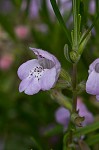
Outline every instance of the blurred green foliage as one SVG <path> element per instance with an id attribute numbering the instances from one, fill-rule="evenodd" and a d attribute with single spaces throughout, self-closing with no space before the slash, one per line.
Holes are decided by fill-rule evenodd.
<path id="1" fill-rule="evenodd" d="M 55 112 L 59 105 L 52 100 L 47 92 L 42 92 L 42 91 L 35 95 L 31 96 L 26 95 L 23 93 L 19 93 L 18 88 L 20 81 L 17 75 L 17 70 L 20 65 L 24 62 L 35 57 L 29 49 L 28 51 L 28 47 L 34 47 L 43 49 L 48 51 L 54 54 L 58 58 L 61 63 L 62 67 L 68 71 L 71 75 L 72 65 L 67 62 L 63 53 L 64 45 L 68 43 L 64 32 L 61 28 L 54 14 L 52 9 L 47 0 L 33 0 L 33 5 L 31 0 L 9 0 L 9 3 L 5 0 L 0 0 L 0 18 L 0 60 L 5 54 L 13 56 L 13 61 L 10 66 L 6 70 L 4 67 L 0 67 L 0 145 L 2 150 L 50 150 L 51 148 L 54 150 L 62 150 L 63 127 L 55 122 Z M 98 51 L 99 43 L 99 26 L 98 28 L 99 20 L 92 30 L 92 35 L 90 40 L 85 48 L 84 52 L 78 65 L 78 82 L 80 82 L 87 79 L 88 73 L 88 68 L 90 63 L 95 59 L 99 57 L 99 49 Z M 80 7 L 82 17 L 81 32 L 88 28 L 93 21 L 98 11 L 97 6 L 94 13 L 90 13 L 90 0 L 84 1 L 83 0 Z M 95 117 L 95 120 L 99 122 L 99 105 L 94 98 L 84 92 L 81 96 L 89 110 L 92 112 Z M 58 0 L 58 4 L 63 16 L 69 30 L 72 30 L 73 26 L 72 19 L 72 8 L 68 8 L 65 2 L 61 4 L 61 0 Z M 93 137 L 99 138 L 99 135 L 95 135 L 99 130 L 97 130 L 93 133 L 89 133 L 86 139 L 91 146 L 92 150 L 99 150 L 99 140 L 92 143 L 87 139 Z M 18 36 L 15 28 L 22 26 L 28 29 L 28 34 L 23 38 Z M 64 94 L 70 97 L 73 95 L 67 90 L 63 90 Z M 97 4 L 97 0 L 93 1 Z"/>

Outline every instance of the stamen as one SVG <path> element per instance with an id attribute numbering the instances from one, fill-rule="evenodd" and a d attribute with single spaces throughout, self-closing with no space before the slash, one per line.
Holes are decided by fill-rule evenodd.
<path id="1" fill-rule="evenodd" d="M 41 79 L 42 74 L 44 71 L 43 67 L 41 66 L 36 66 L 36 67 L 31 70 L 30 69 L 29 78 L 33 77 L 38 79 L 39 82 L 40 77 Z"/>

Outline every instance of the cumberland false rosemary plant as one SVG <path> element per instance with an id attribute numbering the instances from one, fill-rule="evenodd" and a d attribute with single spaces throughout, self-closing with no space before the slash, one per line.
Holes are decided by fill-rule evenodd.
<path id="1" fill-rule="evenodd" d="M 69 30 L 67 29 L 66 24 L 63 19 L 58 8 L 57 4 L 55 0 L 50 0 L 51 3 L 54 11 L 59 22 L 65 33 L 67 42 L 64 47 L 64 54 L 67 61 L 72 64 L 72 76 L 70 76 L 68 72 L 66 70 L 62 69 L 60 63 L 55 56 L 43 50 L 34 48 L 30 48 L 34 53 L 37 57 L 37 59 L 30 60 L 20 66 L 18 70 L 18 75 L 21 80 L 22 80 L 19 87 L 19 91 L 22 92 L 24 91 L 26 94 L 31 95 L 38 93 L 41 90 L 45 91 L 46 90 L 50 90 L 51 97 L 62 106 L 65 108 L 62 108 L 56 112 L 56 118 L 57 122 L 62 123 L 64 124 L 64 128 L 65 128 L 64 132 L 63 145 L 63 150 L 75 150 L 73 149 L 90 150 L 89 146 L 85 143 L 84 139 L 85 135 L 86 134 L 98 128 L 99 128 L 99 123 L 95 123 L 89 126 L 86 126 L 94 121 L 93 116 L 87 109 L 85 105 L 83 104 L 82 100 L 79 100 L 78 96 L 81 92 L 85 90 L 85 83 L 86 82 L 82 81 L 78 84 L 77 77 L 77 65 L 80 59 L 85 47 L 91 36 L 91 30 L 95 24 L 98 18 L 98 14 L 96 17 L 92 25 L 86 30 L 82 33 L 81 33 L 80 29 L 81 23 L 80 6 L 82 2 L 83 1 L 77 0 L 72 0 L 73 14 L 73 25 L 74 27 L 70 34 Z M 96 95 L 96 98 L 99 99 L 99 59 L 97 59 L 90 65 L 89 70 L 89 75 L 88 79 L 86 83 L 86 92 L 93 95 Z M 67 97 L 62 93 L 62 89 L 66 89 L 70 90 L 70 91 L 72 95 L 72 99 Z M 63 112 L 67 114 L 67 118 L 62 116 L 64 116 Z M 60 112 L 61 113 L 61 117 L 59 116 Z"/>

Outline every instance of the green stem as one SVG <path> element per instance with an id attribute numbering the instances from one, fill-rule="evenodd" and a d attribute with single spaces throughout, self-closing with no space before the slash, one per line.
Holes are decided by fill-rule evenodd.
<path id="1" fill-rule="evenodd" d="M 77 100 L 76 86 L 77 80 L 77 64 L 73 64 L 73 70 L 72 79 L 73 93 L 73 106 L 72 111 L 73 113 L 76 112 Z"/>
<path id="2" fill-rule="evenodd" d="M 77 5 L 76 2 L 77 4 L 76 0 L 73 0 L 73 15 L 74 29 L 74 47 L 78 46 L 77 45 L 77 14 L 76 7 Z"/>
<path id="3" fill-rule="evenodd" d="M 72 0 L 73 6 L 73 15 L 74 29 L 74 36 L 73 40 L 74 38 L 73 45 L 73 50 L 76 51 L 78 50 L 78 45 L 79 41 L 77 40 L 79 40 L 78 35 L 79 35 L 78 31 L 79 33 L 78 28 L 78 19 L 79 5 L 79 0 Z M 76 88 L 77 78 L 77 65 L 75 62 L 73 65 L 73 74 L 72 79 L 73 93 L 73 107 L 72 111 L 75 112 L 76 112 L 77 98 Z"/>
<path id="4" fill-rule="evenodd" d="M 78 41 L 79 43 L 78 39 L 79 35 L 78 22 L 79 24 L 78 19 L 79 5 L 79 0 L 72 0 L 73 10 L 73 16 L 74 30 L 74 36 L 73 41 L 74 39 L 73 44 L 73 50 L 76 50 L 77 52 L 78 48 Z"/>
<path id="5" fill-rule="evenodd" d="M 79 0 L 72 0 L 73 10 L 73 17 L 74 27 L 73 34 L 74 32 L 73 37 L 73 41 L 72 50 L 77 51 L 78 49 L 79 37 L 78 24 L 79 26 L 78 22 L 78 18 L 79 6 Z M 77 84 L 76 86 L 77 82 L 77 64 L 75 63 L 73 63 L 73 67 L 72 80 L 73 94 L 73 100 L 72 113 L 76 113 L 77 99 L 77 95 L 76 88 Z M 66 150 L 66 146 L 67 146 L 67 150 L 69 149 L 69 147 L 70 143 L 71 145 L 73 140 L 73 133 L 71 125 L 72 122 L 70 122 L 69 127 L 70 128 L 69 133 L 69 137 L 70 138 L 66 139 L 67 137 L 65 133 L 64 140 L 64 149 L 62 150 Z M 72 150 L 73 150 L 73 147 L 70 148 Z M 67 139 L 68 145 L 66 142 Z"/>

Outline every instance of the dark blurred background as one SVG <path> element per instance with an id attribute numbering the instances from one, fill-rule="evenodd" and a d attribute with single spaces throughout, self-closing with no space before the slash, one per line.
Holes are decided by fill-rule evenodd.
<path id="1" fill-rule="evenodd" d="M 58 58 L 61 63 L 62 67 L 71 73 L 72 69 L 72 65 L 65 59 L 63 51 L 64 46 L 67 42 L 64 32 L 61 28 L 55 16 L 50 3 L 50 0 L 0 0 L 0 150 L 51 150 L 51 148 L 55 150 L 62 150 L 63 127 L 56 122 L 55 117 L 55 112 L 59 106 L 53 99 L 51 99 L 48 92 L 42 92 L 42 91 L 35 95 L 31 96 L 26 95 L 23 93 L 19 93 L 18 89 L 20 81 L 17 75 L 17 70 L 20 65 L 24 62 L 30 59 L 33 59 L 34 57 L 33 53 L 29 49 L 29 47 L 41 48 L 50 52 Z M 88 73 L 88 69 L 89 65 L 95 58 L 99 57 L 99 20 L 92 31 L 92 35 L 87 45 L 80 61 L 78 65 L 78 82 L 82 81 L 87 79 Z M 82 16 L 81 29 L 82 32 L 90 26 L 94 19 L 97 13 L 97 0 L 84 0 L 80 6 L 80 12 Z M 61 12 L 63 16 L 67 26 L 70 31 L 73 29 L 72 14 L 72 0 L 57 0 L 58 5 Z M 98 118 L 99 106 L 94 97 L 90 97 L 88 94 L 84 93 L 81 96 L 89 110 L 92 112 L 96 119 Z M 64 93 L 71 97 L 71 93 L 65 90 L 64 89 Z M 98 145 L 95 145 L 94 149 Z"/>

